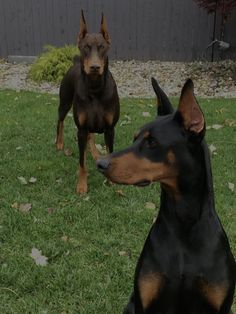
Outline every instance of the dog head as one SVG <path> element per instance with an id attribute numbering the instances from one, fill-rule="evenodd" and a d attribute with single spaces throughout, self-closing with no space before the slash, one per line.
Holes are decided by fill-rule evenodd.
<path id="1" fill-rule="evenodd" d="M 88 33 L 85 18 L 82 10 L 81 12 L 80 31 L 78 37 L 78 46 L 80 50 L 81 58 L 84 71 L 87 75 L 94 77 L 102 75 L 104 71 L 107 64 L 107 55 L 110 45 L 110 40 L 109 35 L 107 29 L 107 25 L 106 20 L 103 14 L 102 15 L 100 33 Z"/>

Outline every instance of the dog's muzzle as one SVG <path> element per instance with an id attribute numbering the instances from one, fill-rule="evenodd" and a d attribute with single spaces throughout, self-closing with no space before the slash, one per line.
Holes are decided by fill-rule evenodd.
<path id="1" fill-rule="evenodd" d="M 110 165 L 110 162 L 108 158 L 103 158 L 99 160 L 98 160 L 96 164 L 97 164 L 97 169 L 101 172 L 103 173 L 107 171 Z"/>

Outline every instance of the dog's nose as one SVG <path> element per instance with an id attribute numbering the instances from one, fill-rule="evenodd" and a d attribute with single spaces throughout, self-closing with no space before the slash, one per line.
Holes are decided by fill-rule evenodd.
<path id="1" fill-rule="evenodd" d="M 103 158 L 97 161 L 97 169 L 101 172 L 105 172 L 108 168 L 110 164 L 110 162 L 108 158 Z"/>
<path id="2" fill-rule="evenodd" d="M 100 70 L 100 65 L 95 64 L 90 67 L 92 71 L 96 72 Z"/>

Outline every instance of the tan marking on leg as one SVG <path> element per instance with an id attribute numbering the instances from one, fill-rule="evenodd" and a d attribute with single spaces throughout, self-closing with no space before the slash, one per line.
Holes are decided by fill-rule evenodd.
<path id="1" fill-rule="evenodd" d="M 113 123 L 114 115 L 113 113 L 106 113 L 105 116 L 105 120 L 108 124 L 110 127 Z"/>
<path id="2" fill-rule="evenodd" d="M 201 280 L 199 284 L 200 291 L 203 296 L 209 303 L 212 306 L 219 311 L 227 295 L 228 289 L 228 284 L 226 283 L 210 283 L 204 280 Z"/>
<path id="3" fill-rule="evenodd" d="M 87 116 L 86 117 L 86 113 L 82 112 L 78 114 L 78 118 L 80 126 L 83 126 L 85 124 Z"/>
<path id="4" fill-rule="evenodd" d="M 78 176 L 78 180 L 77 184 L 76 191 L 78 194 L 83 194 L 87 193 L 88 190 L 87 185 L 87 170 L 85 165 L 83 168 L 80 166 L 79 165 Z"/>
<path id="5" fill-rule="evenodd" d="M 163 275 L 156 273 L 151 273 L 140 277 L 138 284 L 140 293 L 141 300 L 144 310 L 148 308 L 153 301 L 158 298 L 159 295 L 162 287 L 164 283 L 164 279 Z"/>
<path id="6" fill-rule="evenodd" d="M 100 154 L 95 144 L 95 135 L 92 133 L 90 133 L 88 137 L 88 139 L 90 151 L 94 160 L 98 160 L 100 158 Z"/>
<path id="7" fill-rule="evenodd" d="M 58 123 L 60 124 L 59 125 L 57 131 L 56 146 L 57 150 L 63 150 L 64 144 L 63 133 L 64 129 L 64 125 L 63 121 Z"/>

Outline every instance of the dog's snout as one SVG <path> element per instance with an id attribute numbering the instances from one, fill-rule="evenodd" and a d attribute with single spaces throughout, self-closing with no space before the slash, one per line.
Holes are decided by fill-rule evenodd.
<path id="1" fill-rule="evenodd" d="M 104 158 L 97 161 L 97 168 L 100 172 L 104 172 L 109 168 L 110 162 L 108 158 Z"/>
<path id="2" fill-rule="evenodd" d="M 90 65 L 92 66 L 90 67 L 92 71 L 96 72 L 100 70 L 101 66 L 97 64 L 92 64 L 94 65 Z"/>

